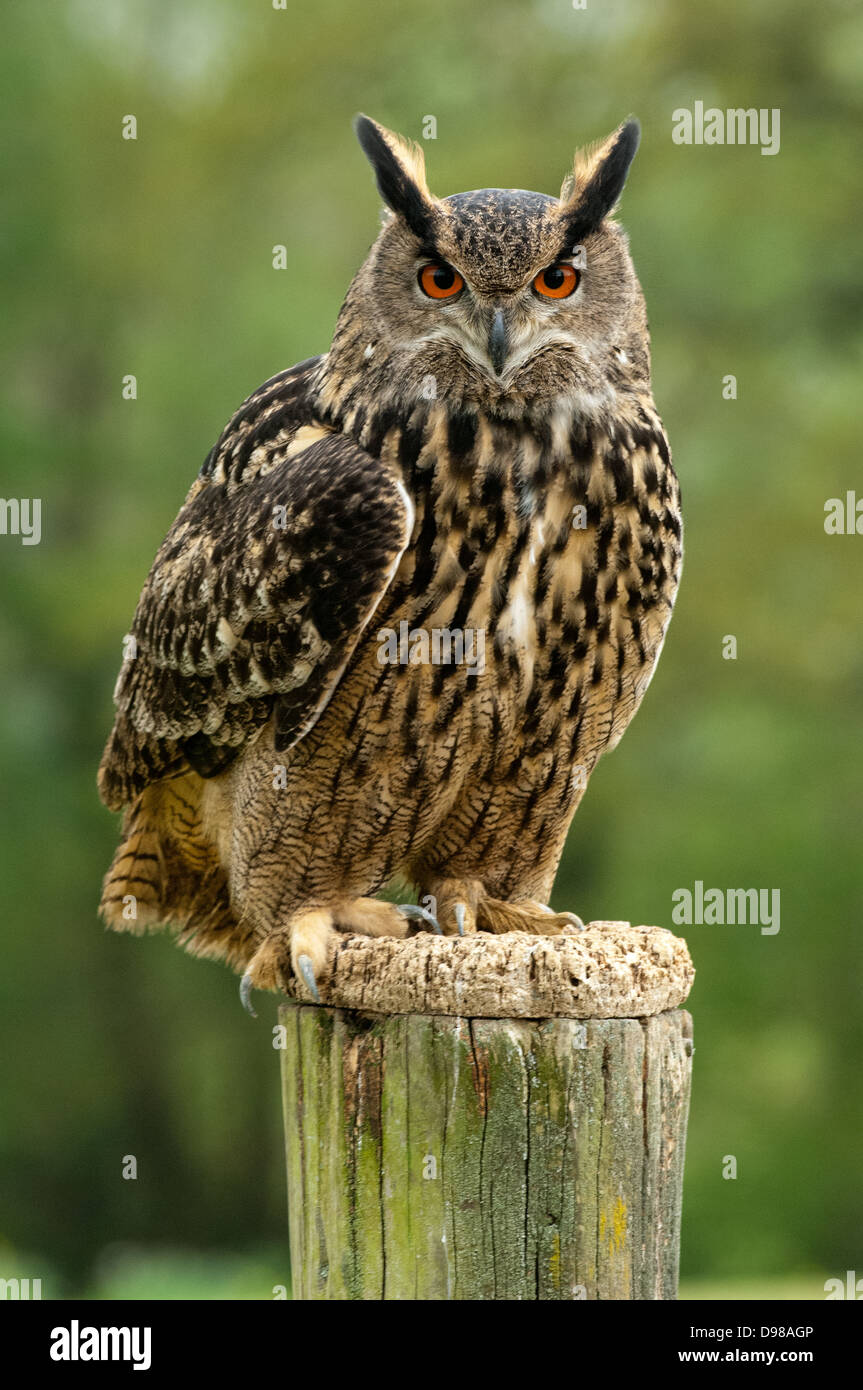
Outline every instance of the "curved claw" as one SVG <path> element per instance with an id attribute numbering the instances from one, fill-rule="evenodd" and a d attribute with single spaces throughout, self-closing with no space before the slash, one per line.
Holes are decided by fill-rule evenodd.
<path id="1" fill-rule="evenodd" d="M 464 930 L 466 910 L 466 905 L 462 902 L 456 902 L 454 906 L 454 913 L 459 935 L 464 937 Z"/>
<path id="2" fill-rule="evenodd" d="M 404 904 L 398 905 L 397 910 L 403 915 L 412 920 L 422 920 L 432 928 L 435 933 L 443 935 L 443 931 L 436 919 L 428 910 L 415 904 Z"/>
<path id="3" fill-rule="evenodd" d="M 297 965 L 304 981 L 315 1002 L 320 1004 L 320 997 L 315 976 L 312 962 L 309 956 L 305 954 L 300 954 L 297 959 Z"/>
<path id="4" fill-rule="evenodd" d="M 586 930 L 585 924 L 578 914 L 570 912 L 562 912 L 557 915 L 566 919 L 569 926 L 578 931 L 582 932 Z"/>
<path id="5" fill-rule="evenodd" d="M 567 918 L 571 925 L 580 931 L 586 930 L 584 922 L 579 915 L 573 912 L 566 911 L 555 914 L 554 909 L 547 905 L 542 903 L 537 903 L 537 907 L 543 912 L 550 915 L 557 915 Z"/>
<path id="6" fill-rule="evenodd" d="M 251 994 L 253 987 L 251 975 L 247 972 L 242 976 L 239 992 L 242 1005 L 248 1014 L 253 1018 L 257 1018 L 258 1016 L 251 1002 Z"/>

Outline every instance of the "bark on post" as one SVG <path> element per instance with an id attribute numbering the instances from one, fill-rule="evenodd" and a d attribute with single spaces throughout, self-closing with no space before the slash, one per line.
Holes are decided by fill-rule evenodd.
<path id="1" fill-rule="evenodd" d="M 294 1299 L 671 1299 L 676 1298 L 683 1166 L 692 1052 L 690 1015 L 680 1009 L 695 974 L 684 942 L 665 930 L 594 922 L 584 933 L 568 937 L 419 937 L 404 942 L 345 937 L 322 1007 L 303 1001 L 303 985 L 279 1013 L 288 1035 L 282 1058 L 293 1291 Z"/>

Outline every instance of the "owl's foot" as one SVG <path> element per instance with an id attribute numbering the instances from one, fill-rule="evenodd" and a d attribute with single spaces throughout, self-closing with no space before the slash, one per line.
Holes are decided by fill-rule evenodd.
<path id="1" fill-rule="evenodd" d="M 252 989 L 273 991 L 285 988 L 287 962 L 296 977 L 302 979 L 315 1003 L 320 1001 L 317 981 L 329 975 L 335 943 L 334 917 L 331 909 L 311 909 L 294 915 L 288 926 L 270 933 L 257 949 L 241 981 L 240 996 L 244 1007 L 252 1016 L 257 1017 L 250 1000 Z"/>
<path id="2" fill-rule="evenodd" d="M 434 914 L 443 934 L 464 936 L 476 932 L 478 925 L 477 910 L 484 891 L 481 881 L 472 879 L 446 879 L 437 881 L 431 895 L 434 901 Z"/>
<path id="3" fill-rule="evenodd" d="M 446 935 L 464 935 L 480 931 L 497 934 L 519 932 L 541 935 L 564 935 L 585 929 L 581 919 L 574 913 L 555 913 L 547 906 L 531 899 L 509 902 L 487 896 L 482 883 L 474 879 L 446 879 L 435 882 L 433 893 L 436 903 L 436 917 Z"/>
<path id="4" fill-rule="evenodd" d="M 508 902 L 487 897 L 480 899 L 477 909 L 477 925 L 479 929 L 496 934 L 515 932 L 554 936 L 575 934 L 585 930 L 583 922 L 577 914 L 569 912 L 556 913 L 546 905 L 527 899 L 516 902 Z"/>
<path id="5" fill-rule="evenodd" d="M 272 932 L 257 949 L 241 981 L 240 995 L 244 1008 L 255 1018 L 251 1000 L 251 989 L 284 990 L 286 983 L 286 964 L 289 960 L 293 976 L 302 980 L 315 1004 L 320 1002 L 319 983 L 330 976 L 338 932 L 372 936 L 389 936 L 401 939 L 423 931 L 442 931 L 431 912 L 411 904 L 400 906 L 373 898 L 355 898 L 327 908 L 309 909 L 294 915 L 287 927 Z"/>
<path id="6" fill-rule="evenodd" d="M 387 936 L 402 939 L 422 931 L 442 931 L 434 916 L 427 910 L 414 904 L 398 905 L 374 898 L 360 897 L 340 904 L 332 910 L 334 926 L 338 931 L 376 937 Z"/>

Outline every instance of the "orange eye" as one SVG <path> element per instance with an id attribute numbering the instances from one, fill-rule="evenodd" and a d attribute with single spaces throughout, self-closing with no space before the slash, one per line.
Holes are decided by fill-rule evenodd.
<path id="1" fill-rule="evenodd" d="M 440 300 L 452 298 L 460 292 L 464 286 L 464 282 L 461 276 L 451 267 L 442 263 L 431 263 L 422 267 L 418 274 L 418 283 L 425 294 L 432 299 Z"/>
<path id="2" fill-rule="evenodd" d="M 547 267 L 536 276 L 533 282 L 533 287 L 537 293 L 545 297 L 562 299 L 571 295 L 578 285 L 580 278 L 579 272 L 572 266 L 568 264 L 558 264 Z"/>

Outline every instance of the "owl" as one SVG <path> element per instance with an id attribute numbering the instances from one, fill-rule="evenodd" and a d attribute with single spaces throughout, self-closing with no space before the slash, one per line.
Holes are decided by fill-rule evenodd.
<path id="1" fill-rule="evenodd" d="M 427 188 L 422 151 L 363 115 L 355 126 L 387 210 L 380 233 L 347 292 L 328 352 L 274 375 L 239 407 L 207 457 L 143 585 L 115 692 L 116 718 L 99 770 L 100 793 L 109 808 L 124 812 L 121 842 L 104 882 L 101 911 L 112 929 L 140 931 L 167 924 L 191 952 L 223 959 L 243 976 L 240 994 L 287 985 L 324 1001 L 340 933 L 407 937 L 418 931 L 565 934 L 581 926 L 576 914 L 552 912 L 548 903 L 567 832 L 599 757 L 617 744 L 647 689 L 670 619 L 683 555 L 679 487 L 652 394 L 646 309 L 624 232 L 612 216 L 640 138 L 634 119 L 577 158 L 559 196 L 496 187 L 437 198 Z M 422 906 L 385 901 L 376 895 L 393 880 L 411 884 Z"/>

